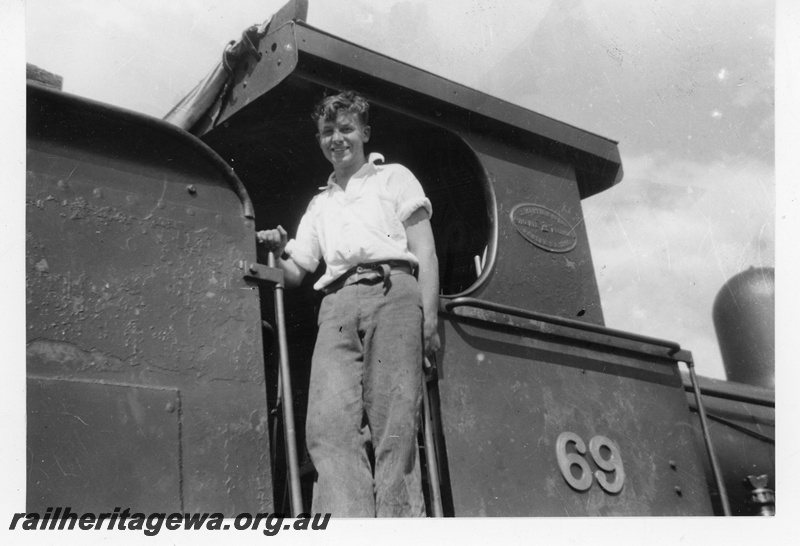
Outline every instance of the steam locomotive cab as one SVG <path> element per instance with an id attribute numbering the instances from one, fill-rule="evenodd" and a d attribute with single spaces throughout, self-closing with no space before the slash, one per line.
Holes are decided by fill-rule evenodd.
<path id="1" fill-rule="evenodd" d="M 683 515 L 712 513 L 700 452 L 696 449 L 678 367 L 678 345 L 605 329 L 580 201 L 620 180 L 621 168 L 615 143 L 524 110 L 324 34 L 296 20 L 280 23 L 273 20 L 258 46 L 259 62 L 241 62 L 213 116 L 199 121 L 192 130 L 234 168 L 252 197 L 258 230 L 282 225 L 292 233 L 311 198 L 326 181 L 330 168 L 318 148 L 309 109 L 322 95 L 353 87 L 370 99 L 372 133 L 368 148 L 413 170 L 433 203 L 433 224 L 441 275 L 442 350 L 437 359 L 437 378 L 429 384 L 435 400 L 436 449 L 440 462 L 445 512 L 454 515 Z M 287 296 L 288 332 L 299 430 L 304 417 L 305 397 L 320 295 L 310 289 L 314 276 Z M 261 292 L 265 315 L 271 311 L 271 293 Z"/>
<path id="2" fill-rule="evenodd" d="M 274 285 L 263 250 L 255 248 L 255 231 L 281 225 L 293 234 L 306 207 L 331 172 L 316 143 L 310 108 L 325 93 L 354 88 L 370 99 L 372 133 L 368 148 L 414 171 L 433 205 L 432 222 L 440 268 L 440 350 L 429 384 L 434 451 L 445 516 L 709 515 L 718 512 L 716 463 L 688 405 L 680 363 L 692 364 L 691 354 L 675 343 L 606 328 L 580 201 L 621 181 L 622 171 L 616 143 L 502 101 L 328 35 L 303 23 L 305 2 L 291 2 L 266 24 L 252 30 L 215 74 L 217 84 L 192 94 L 163 122 L 30 85 L 28 203 L 28 510 L 68 503 L 76 510 L 125 504 L 139 510 L 219 511 L 224 513 L 285 511 L 289 487 L 279 415 L 279 352 L 274 313 Z M 302 449 L 310 363 L 321 294 L 311 288 L 322 268 L 285 296 L 286 325 L 303 488 L 307 502 L 314 472 Z M 125 473 L 106 470 L 113 458 L 124 462 Z M 157 468 L 153 484 L 144 475 Z"/>

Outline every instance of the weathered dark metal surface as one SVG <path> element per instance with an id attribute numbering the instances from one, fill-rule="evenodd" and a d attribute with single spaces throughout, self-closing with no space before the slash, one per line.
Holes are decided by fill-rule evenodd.
<path id="1" fill-rule="evenodd" d="M 680 345 L 675 342 L 623 331 L 546 314 L 517 307 L 499 304 L 472 297 L 458 297 L 456 298 L 440 298 L 440 308 L 447 312 L 452 312 L 458 316 L 491 322 L 500 327 L 519 328 L 596 344 L 607 348 L 614 347 L 652 354 L 656 356 L 671 358 L 681 350 Z"/>
<path id="2" fill-rule="evenodd" d="M 178 390 L 55 379 L 29 378 L 27 383 L 28 417 L 29 438 L 28 445 L 28 504 L 36 507 L 59 506 L 78 506 L 95 513 L 108 512 L 123 502 L 130 510 L 146 513 L 162 510 L 177 511 L 181 509 L 181 484 L 180 399 Z M 44 343 L 37 343 L 38 349 L 45 349 Z"/>
<path id="3" fill-rule="evenodd" d="M 677 363 L 667 358 L 654 356 L 662 347 L 643 351 L 627 350 L 518 329 L 511 330 L 486 321 L 450 316 L 445 324 L 443 341 L 447 348 L 440 366 L 439 390 L 448 467 L 446 484 L 450 486 L 453 514 L 465 516 L 557 516 L 708 515 L 712 513 L 703 465 L 695 440 Z M 617 446 L 625 477 L 618 494 L 600 482 L 614 484 L 620 473 L 603 471 L 590 453 L 580 456 L 590 473 L 576 465 L 568 466 L 577 488 L 570 485 L 558 464 L 569 456 L 575 457 L 574 444 L 567 444 L 566 453 L 557 453 L 558 439 L 570 432 L 589 444 L 607 438 Z M 600 459 L 607 461 L 611 454 L 606 450 Z"/>
<path id="4" fill-rule="evenodd" d="M 748 385 L 703 378 L 698 378 L 704 394 L 703 403 L 709 423 L 709 434 L 713 443 L 727 493 L 732 515 L 758 515 L 762 507 L 748 502 L 751 488 L 748 484 L 748 476 L 766 476 L 767 487 L 776 493 L 775 445 L 776 441 L 775 408 L 774 391 Z M 712 499 L 716 513 L 721 514 L 721 503 L 717 491 L 712 487 Z M 693 419 L 697 441 L 701 441 L 702 435 L 696 415 Z M 696 406 L 691 394 L 686 394 L 691 407 L 696 411 Z M 711 472 L 705 459 L 706 471 Z"/>
<path id="5" fill-rule="evenodd" d="M 183 131 L 153 119 L 30 86 L 28 96 L 27 218 L 26 249 L 28 374 L 40 381 L 51 380 L 50 395 L 69 401 L 76 416 L 84 420 L 112 402 L 99 400 L 99 406 L 81 396 L 87 389 L 125 397 L 132 393 L 179 393 L 181 406 L 163 417 L 171 424 L 162 431 L 171 436 L 178 468 L 168 465 L 181 482 L 181 499 L 157 492 L 141 498 L 141 474 L 124 471 L 141 455 L 139 438 L 88 432 L 63 445 L 62 458 L 80 460 L 86 450 L 96 453 L 91 460 L 102 480 L 88 482 L 83 496 L 62 500 L 76 510 L 94 506 L 93 493 L 109 501 L 105 508 L 140 503 L 163 510 L 217 511 L 232 515 L 242 511 L 264 511 L 272 505 L 266 399 L 259 305 L 256 287 L 246 281 L 239 262 L 256 262 L 251 205 L 227 167 L 207 147 Z M 46 445 L 52 409 L 35 388 L 27 399 L 30 413 L 49 417 L 31 421 L 28 431 L 31 461 L 46 459 L 52 454 Z M 55 504 L 47 481 L 37 474 L 28 484 L 28 510 L 42 510 Z M 123 426 L 127 413 L 109 414 L 97 427 Z M 158 407 L 141 416 L 145 423 L 157 424 Z M 114 501 L 102 491 L 115 490 Z"/>
<path id="6" fill-rule="evenodd" d="M 506 146 L 501 142 L 465 133 L 464 138 L 476 152 L 495 187 L 497 243 L 488 279 L 473 290 L 470 295 L 498 303 L 523 307 L 543 313 L 602 325 L 604 321 L 587 234 L 573 165 Z M 552 252 L 533 244 L 519 232 L 511 214 L 517 206 L 531 203 L 555 212 L 570 226 L 575 239 L 573 248 L 566 252 Z"/>

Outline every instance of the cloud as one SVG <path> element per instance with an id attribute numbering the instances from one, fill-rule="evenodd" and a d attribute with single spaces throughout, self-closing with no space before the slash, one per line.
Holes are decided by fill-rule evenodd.
<path id="1" fill-rule="evenodd" d="M 657 149 L 672 150 L 692 159 L 714 158 L 742 153 L 759 155 L 774 149 L 774 137 L 768 124 L 774 109 L 774 6 L 770 3 L 734 2 L 727 4 L 700 2 L 665 3 L 653 2 L 606 2 L 554 3 L 539 24 L 532 25 L 525 38 L 510 53 L 499 59 L 480 81 L 480 87 L 517 104 L 568 123 L 620 141 L 628 152 L 636 155 Z"/>
<path id="2" fill-rule="evenodd" d="M 713 338 L 712 305 L 718 291 L 729 278 L 748 267 L 773 267 L 775 262 L 775 206 L 774 167 L 770 161 L 761 161 L 742 155 L 706 163 L 678 159 L 663 152 L 629 158 L 625 161 L 626 177 L 618 186 L 584 201 L 584 211 L 607 326 L 674 340 L 694 351 L 699 370 L 708 375 L 723 377 L 720 356 Z"/>

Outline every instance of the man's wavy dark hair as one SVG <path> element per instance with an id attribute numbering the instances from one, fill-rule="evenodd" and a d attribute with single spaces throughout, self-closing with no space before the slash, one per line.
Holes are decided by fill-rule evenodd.
<path id="1" fill-rule="evenodd" d="M 338 116 L 342 113 L 356 114 L 359 121 L 364 128 L 369 125 L 369 110 L 370 106 L 368 102 L 364 97 L 352 90 L 347 90 L 334 95 L 323 97 L 316 105 L 312 113 L 312 118 L 316 124 L 321 120 L 326 122 L 335 121 Z"/>

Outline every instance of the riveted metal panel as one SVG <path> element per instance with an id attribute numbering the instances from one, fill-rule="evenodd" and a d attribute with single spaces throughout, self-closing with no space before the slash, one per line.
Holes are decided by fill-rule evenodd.
<path id="1" fill-rule="evenodd" d="M 451 316 L 443 330 L 444 358 L 440 365 L 439 393 L 448 468 L 447 480 L 455 516 L 597 516 L 712 515 L 706 479 L 694 441 L 689 412 L 676 364 L 652 354 L 665 349 L 641 352 L 549 334 Z M 593 438 L 607 438 L 616 445 L 625 475 L 619 492 L 610 492 L 600 485 L 601 477 L 614 484 L 621 474 L 603 471 L 589 452 L 581 455 L 586 471 L 576 464 L 568 465 L 574 481 L 584 478 L 584 488 L 573 488 L 558 464 L 577 450 L 571 442 L 559 453 L 559 438 L 567 432 L 577 436 L 588 446 Z"/>
<path id="2" fill-rule="evenodd" d="M 222 123 L 276 86 L 293 72 L 297 64 L 298 56 L 295 33 L 295 23 L 288 22 L 263 37 L 259 42 L 257 50 L 246 59 L 239 63 L 234 74 L 229 96 L 217 122 Z"/>
<path id="3" fill-rule="evenodd" d="M 257 288 L 245 279 L 238 261 L 255 262 L 255 238 L 250 201 L 222 160 L 191 135 L 157 120 L 62 94 L 29 88 L 27 196 L 26 200 L 27 368 L 29 377 L 127 385 L 137 388 L 180 390 L 183 415 L 180 425 L 182 509 L 228 513 L 269 510 L 272 498 L 261 320 Z M 118 443 L 106 444 L 101 435 L 75 438 L 97 454 L 96 465 L 113 470 L 137 455 L 133 437 L 128 451 Z M 140 477 L 123 471 L 115 479 L 128 484 L 108 507 L 125 506 L 136 500 L 125 492 L 138 490 Z M 72 509 L 83 509 L 91 494 L 71 500 Z M 98 492 L 108 488 L 109 471 L 102 482 L 92 482 Z M 37 407 L 36 390 L 28 397 L 32 408 Z M 42 430 L 31 430 L 32 437 L 46 437 Z M 46 494 L 28 502 L 49 502 Z M 63 382 L 65 397 L 74 384 Z"/>
<path id="4" fill-rule="evenodd" d="M 486 266 L 492 268 L 488 279 L 474 290 L 471 295 L 500 304 L 511 305 L 565 318 L 602 325 L 604 319 L 581 202 L 573 165 L 552 160 L 542 155 L 530 154 L 498 142 L 471 135 L 465 138 L 475 149 L 495 189 L 497 234 L 496 257 Z M 521 216 L 521 211 L 545 213 L 549 216 Z"/>

